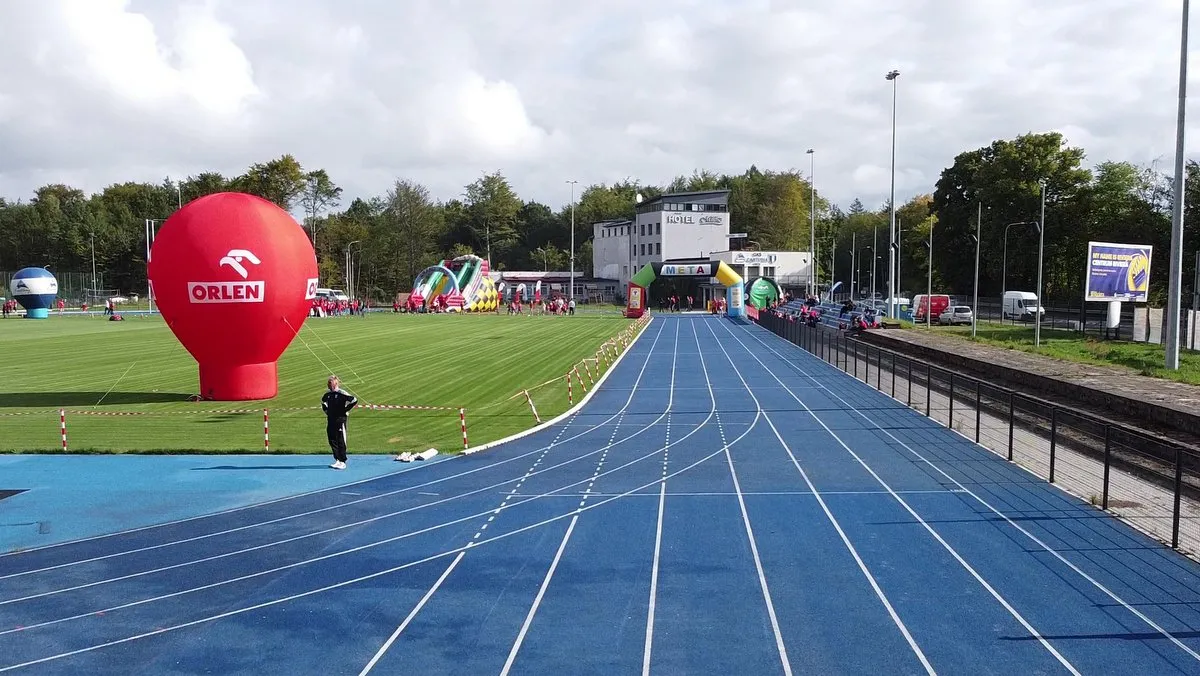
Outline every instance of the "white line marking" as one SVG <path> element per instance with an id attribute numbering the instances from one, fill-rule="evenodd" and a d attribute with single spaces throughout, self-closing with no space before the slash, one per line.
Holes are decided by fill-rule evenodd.
<path id="1" fill-rule="evenodd" d="M 544 448 L 533 464 L 469 541 L 468 546 L 474 544 L 483 534 L 500 513 L 506 509 L 512 497 L 516 495 L 527 479 L 534 474 L 536 469 L 551 450 L 559 445 L 560 440 L 575 419 L 573 415 L 549 444 Z M 593 483 L 607 453 L 612 446 L 625 411 L 631 403 L 647 366 L 662 334 L 660 329 L 652 343 L 642 367 L 626 401 L 616 416 L 617 422 L 610 437 L 592 478 Z M 462 553 L 452 564 L 379 651 L 365 669 L 364 674 L 382 657 L 424 605 L 451 572 L 463 555 Z M 578 505 L 583 508 L 587 498 Z M 582 458 L 593 455 L 589 453 Z M 517 504 L 523 504 L 526 500 Z"/>
<path id="2" fill-rule="evenodd" d="M 363 676 L 371 671 L 378 662 L 403 631 L 407 627 L 459 563 L 465 555 L 465 550 L 460 552 L 404 620 L 386 641 L 359 674 Z"/>
<path id="3" fill-rule="evenodd" d="M 782 667 L 786 676 L 791 676 L 792 670 L 779 623 L 759 553 L 756 540 L 742 493 L 739 480 L 732 459 L 719 412 L 716 417 L 717 427 L 722 443 L 722 449 L 727 461 L 749 543 L 763 598 L 767 609 Z M 761 406 L 735 364 L 713 332 L 714 338 L 725 354 L 731 366 L 760 410 Z M 701 365 L 706 384 L 711 384 L 705 361 L 701 358 Z M 697 348 L 701 349 L 697 329 L 695 335 Z M 715 394 L 710 391 L 715 402 Z"/>
<path id="4" fill-rule="evenodd" d="M 883 433 L 954 484 L 959 488 L 955 491 L 967 494 L 991 511 L 1106 595 L 1195 659 L 1200 660 L 1199 654 L 1135 607 L 1131 605 L 1103 584 L 1081 569 L 1059 552 L 1040 539 L 946 472 L 939 466 L 928 459 L 863 412 L 817 381 L 819 386 L 840 401 L 852 411 L 872 424 L 875 430 Z M 795 367 L 787 357 L 774 350 L 774 348 L 759 340 L 767 348 Z M 991 454 L 991 450 L 981 446 Z M 796 366 L 798 372 L 802 373 Z"/>
<path id="5" fill-rule="evenodd" d="M 656 605 L 656 599 L 659 575 L 663 520 L 664 516 L 666 491 L 666 484 L 665 479 L 660 482 L 660 489 L 658 510 L 649 599 L 646 631 L 644 645 L 643 674 L 648 675 L 650 671 L 651 653 Z"/>
<path id="6" fill-rule="evenodd" d="M 493 468 L 543 452 L 543 447 L 525 453 L 432 481 L 341 504 L 206 534 L 50 566 L 0 576 L 1 580 L 74 566 L 206 539 L 337 509 L 410 491 Z M 297 499 L 341 490 L 349 487 L 375 482 L 424 467 L 431 467 L 462 456 L 447 456 L 422 464 L 381 475 L 339 485 L 202 515 L 59 543 L 50 544 L 13 553 L 0 554 L 0 560 L 72 545 L 222 516 Z M 635 385 L 630 391 L 630 402 L 650 359 L 661 332 L 661 328 L 647 353 Z M 563 442 L 575 440 L 603 427 L 619 415 L 620 411 Z M 606 380 L 616 367 L 615 363 L 602 377 Z M 625 351 L 617 359 L 622 360 L 629 352 Z"/>
<path id="7" fill-rule="evenodd" d="M 101 585 L 180 568 L 238 555 L 358 526 L 443 504 L 486 491 L 517 481 L 519 486 L 528 478 L 533 475 L 546 473 L 564 466 L 607 451 L 610 445 L 535 472 L 527 472 L 523 477 L 508 479 L 487 487 L 457 494 L 438 500 L 354 522 L 347 523 L 306 534 L 295 536 L 229 552 L 200 558 L 116 577 L 0 601 L 0 606 Z M 485 467 L 429 482 L 424 484 L 317 510 L 307 513 L 312 514 L 360 502 L 377 499 L 391 494 L 402 493 L 418 487 L 430 485 L 475 472 Z M 651 429 L 642 428 L 614 443 L 623 443 Z M 556 445 L 564 444 L 590 432 L 596 428 L 589 428 L 582 433 L 575 435 Z M 556 441 L 540 449 L 541 454 L 538 463 L 557 442 L 557 437 Z M 213 535 L 204 535 L 167 544 L 176 544 L 193 540 L 202 540 Z M 43 571 L 66 567 L 83 562 L 76 562 L 39 569 Z M 40 571 L 27 571 L 1 577 L 0 580 L 10 577 L 16 577 Z M 88 561 L 93 561 L 110 558 L 120 554 L 112 554 L 93 558 Z M 304 514 L 282 517 L 271 522 L 285 521 Z M 146 547 L 136 551 L 156 549 L 168 545 L 164 544 Z M 228 533 L 253 527 L 246 526 L 224 531 Z M 535 451 L 517 456 L 517 458 L 527 457 L 539 451 Z M 569 427 L 569 423 L 560 432 L 559 437 Z M 624 413 L 618 413 L 609 419 L 618 418 Z M 643 366 L 643 371 L 649 360 L 649 355 Z M 632 393 L 627 401 L 627 406 L 632 400 Z M 0 630 L 0 635 L 7 633 Z"/>
<path id="8" fill-rule="evenodd" d="M 1047 650 L 1053 656 L 1071 673 L 1079 676 L 1079 673 L 1071 663 L 1035 628 L 942 537 L 940 533 L 931 526 L 898 494 L 848 445 L 798 396 L 779 379 L 774 373 L 732 330 L 726 327 L 726 331 L 763 367 L 766 372 L 784 387 L 793 399 L 799 403 L 810 416 L 880 484 L 951 556 Z"/>
<path id="9" fill-rule="evenodd" d="M 666 424 L 666 432 L 664 443 L 660 489 L 650 586 L 644 644 L 643 667 L 643 676 L 649 675 L 650 668 L 657 595 L 664 514 L 669 452 L 671 447 L 670 432 L 671 414 L 676 382 L 679 331 L 681 323 L 677 322 L 675 339 L 676 349 L 673 356 Z M 713 405 L 715 410 L 715 399 Z"/>
<path id="10" fill-rule="evenodd" d="M 581 510 L 575 510 L 480 541 L 366 575 L 353 578 L 329 585 L 214 615 L 99 644 L 0 668 L 0 673 L 56 660 L 195 626 L 262 609 L 391 574 L 405 569 L 529 531 L 583 512 L 595 509 L 658 484 L 661 480 L 658 479 L 621 494 L 590 505 Z M 450 522 L 429 527 L 420 531 L 361 546 L 354 549 L 323 556 L 321 560 L 372 547 L 458 523 L 468 521 L 487 513 L 483 512 Z M 672 473 L 669 478 L 686 472 L 721 454 L 718 450 Z M 265 572 L 190 590 L 195 591 L 265 574 Z M 654 455 L 650 454 L 629 462 L 616 469 L 622 469 Z M 25 630 L 61 622 L 57 620 L 26 627 Z M 752 431 L 752 426 L 733 441 L 734 445 Z M 147 601 L 141 601 L 122 605 L 112 610 L 138 605 Z M 95 612 L 89 612 L 69 619 L 91 616 Z M 186 592 L 177 592 L 161 598 L 178 596 Z M 279 569 L 293 568 L 301 564 L 290 564 Z"/>
<path id="11" fill-rule="evenodd" d="M 501 676 L 507 676 L 514 662 L 520 648 L 554 574 L 580 515 L 576 513 L 572 518 L 548 571 L 547 572 L 508 656 L 501 672 Z"/>

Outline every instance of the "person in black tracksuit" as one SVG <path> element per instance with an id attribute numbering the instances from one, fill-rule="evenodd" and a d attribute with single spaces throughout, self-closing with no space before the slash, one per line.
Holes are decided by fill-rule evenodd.
<path id="1" fill-rule="evenodd" d="M 329 467 L 336 469 L 345 469 L 347 460 L 346 426 L 349 412 L 359 403 L 355 396 L 341 389 L 339 379 L 335 376 L 331 376 L 328 381 L 328 390 L 323 396 L 321 402 L 322 410 L 327 414 L 327 438 L 336 461 Z"/>

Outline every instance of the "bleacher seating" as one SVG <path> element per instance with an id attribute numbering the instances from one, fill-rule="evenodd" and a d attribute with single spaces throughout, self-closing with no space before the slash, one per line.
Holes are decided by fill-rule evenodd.
<path id="1" fill-rule="evenodd" d="M 864 312 L 858 309 L 842 314 L 842 303 L 823 302 L 816 306 L 820 313 L 819 320 L 821 324 L 834 328 L 846 328 L 851 326 L 854 317 L 862 317 Z M 789 318 L 795 317 L 798 322 L 805 304 L 803 300 L 794 299 L 773 309 L 777 312 Z M 877 313 L 875 319 L 877 323 L 880 319 Z"/>

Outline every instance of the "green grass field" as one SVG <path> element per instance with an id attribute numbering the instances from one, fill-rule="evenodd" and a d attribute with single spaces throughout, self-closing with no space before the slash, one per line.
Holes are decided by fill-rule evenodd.
<path id="1" fill-rule="evenodd" d="M 568 408 L 564 374 L 582 359 L 593 357 L 599 346 L 632 324 L 618 315 L 562 317 L 514 317 L 491 315 L 379 315 L 309 320 L 279 362 L 279 396 L 267 402 L 190 402 L 198 387 L 197 365 L 159 318 L 129 316 L 120 323 L 85 317 L 53 317 L 45 321 L 0 320 L 0 353 L 4 360 L 4 386 L 0 396 L 0 452 L 61 451 L 58 408 L 67 408 L 69 452 L 263 452 L 263 408 L 270 409 L 271 452 L 328 453 L 321 410 L 288 411 L 283 409 L 318 406 L 329 369 L 341 376 L 344 387 L 371 404 L 465 407 L 472 447 L 531 427 L 535 421 L 524 396 L 509 397 L 550 380 L 555 383 L 530 391 L 543 421 Z M 349 437 L 351 453 L 396 453 L 433 447 L 448 453 L 462 450 L 458 411 L 360 410 L 351 415 Z M 226 413 L 231 409 L 247 409 L 247 413 Z M 576 402 L 583 393 L 575 384 Z"/>
<path id="2" fill-rule="evenodd" d="M 1025 325 L 1016 325 L 979 322 L 976 341 L 1009 349 L 1013 349 L 1080 363 L 1127 367 L 1142 375 L 1200 385 L 1200 353 L 1183 350 L 1180 356 L 1180 370 L 1170 371 L 1164 368 L 1164 349 L 1161 345 L 1124 341 L 1100 340 L 1093 337 L 1084 337 L 1073 331 L 1041 328 L 1041 347 L 1034 348 L 1034 329 Z M 970 340 L 970 326 L 940 327 L 934 326 L 935 332 Z M 924 330 L 923 325 L 916 330 Z"/>

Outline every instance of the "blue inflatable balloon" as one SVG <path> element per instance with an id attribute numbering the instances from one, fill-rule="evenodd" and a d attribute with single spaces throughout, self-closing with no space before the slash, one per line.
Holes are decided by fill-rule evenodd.
<path id="1" fill-rule="evenodd" d="M 12 295 L 26 310 L 26 317 L 33 319 L 46 319 L 58 292 L 57 281 L 53 274 L 43 268 L 30 267 L 18 271 L 11 280 L 10 289 Z"/>

